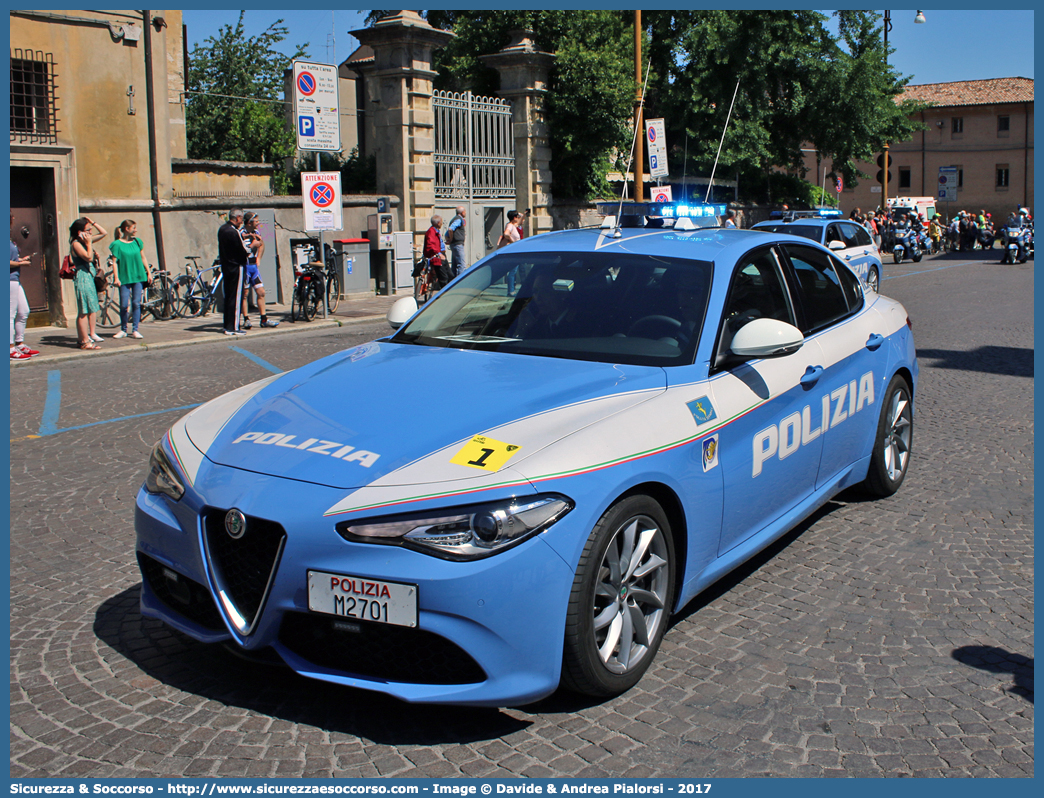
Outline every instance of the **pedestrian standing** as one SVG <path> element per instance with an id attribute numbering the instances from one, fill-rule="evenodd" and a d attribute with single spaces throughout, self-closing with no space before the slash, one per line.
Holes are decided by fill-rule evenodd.
<path id="1" fill-rule="evenodd" d="M 127 337 L 128 315 L 133 326 L 129 336 L 139 340 L 144 337 L 139 331 L 142 295 L 144 287 L 150 281 L 149 270 L 142 240 L 136 236 L 136 223 L 129 219 L 123 221 L 118 229 L 119 237 L 111 243 L 109 248 L 114 264 L 114 280 L 119 289 L 121 330 L 112 337 L 119 339 Z"/>
<path id="2" fill-rule="evenodd" d="M 738 228 L 735 221 L 736 217 L 736 212 L 731 209 L 727 211 L 726 218 L 724 225 L 725 228 Z"/>
<path id="3" fill-rule="evenodd" d="M 445 235 L 445 240 L 449 244 L 452 256 L 452 265 L 455 276 L 459 276 L 467 267 L 465 252 L 466 230 L 466 210 L 464 206 L 457 206 L 455 210 L 456 214 L 450 222 Z"/>
<path id="4" fill-rule="evenodd" d="M 521 214 L 516 210 L 512 210 L 508 212 L 508 221 L 497 244 L 497 248 L 499 249 L 521 240 L 522 235 L 521 230 Z M 518 268 L 517 266 L 509 270 L 506 276 L 508 297 L 515 295 L 515 286 Z"/>
<path id="5" fill-rule="evenodd" d="M 241 328 L 248 330 L 252 326 L 249 317 L 248 298 L 245 294 L 250 287 L 254 289 L 257 300 L 257 308 L 260 315 L 260 327 L 265 328 L 278 326 L 279 322 L 269 320 L 266 314 L 265 297 L 266 295 L 258 265 L 264 251 L 265 245 L 258 231 L 260 227 L 260 219 L 257 213 L 252 211 L 248 211 L 244 214 L 242 227 L 240 233 L 247 250 L 247 263 L 245 269 L 245 286 L 242 305 L 243 316 Z"/>
<path id="6" fill-rule="evenodd" d="M 222 274 L 224 295 L 223 310 L 223 333 L 229 336 L 246 334 L 239 326 L 239 310 L 241 306 L 248 252 L 239 231 L 243 224 L 243 210 L 234 207 L 229 213 L 228 221 L 218 229 L 218 255 Z"/>
<path id="7" fill-rule="evenodd" d="M 104 229 L 87 217 L 81 217 L 70 225 L 70 240 L 71 260 L 75 269 L 74 286 L 77 308 L 77 327 L 79 347 L 83 350 L 98 350 L 97 342 L 104 340 L 96 332 L 95 327 L 97 314 L 101 308 L 98 299 L 98 291 L 94 279 L 96 272 L 94 243 L 108 235 Z"/>
<path id="8" fill-rule="evenodd" d="M 10 258 L 11 276 L 10 289 L 11 331 L 10 340 L 11 352 L 10 357 L 12 361 L 19 360 L 25 360 L 40 353 L 24 344 L 24 335 L 29 313 L 29 306 L 23 289 L 20 284 L 20 270 L 30 265 L 31 261 L 31 256 L 21 256 L 17 246 L 14 241 L 12 232 L 10 246 Z M 14 227 L 14 212 L 10 214 L 12 231 Z"/>

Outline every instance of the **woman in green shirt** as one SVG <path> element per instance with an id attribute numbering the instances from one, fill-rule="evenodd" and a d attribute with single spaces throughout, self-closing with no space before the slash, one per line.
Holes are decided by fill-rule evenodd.
<path id="1" fill-rule="evenodd" d="M 112 337 L 119 339 L 127 336 L 128 311 L 132 318 L 132 330 L 129 337 L 140 339 L 144 337 L 138 330 L 141 312 L 141 302 L 143 287 L 149 280 L 148 264 L 143 250 L 144 245 L 141 239 L 136 237 L 136 223 L 129 219 L 122 222 L 118 230 L 121 237 L 110 244 L 110 251 L 115 261 L 114 278 L 120 292 L 120 306 L 121 330 Z"/>

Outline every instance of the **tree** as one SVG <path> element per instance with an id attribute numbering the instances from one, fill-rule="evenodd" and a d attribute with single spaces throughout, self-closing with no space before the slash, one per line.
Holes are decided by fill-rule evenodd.
<path id="1" fill-rule="evenodd" d="M 296 58 L 307 57 L 306 45 L 298 45 L 294 54 L 287 57 L 273 48 L 285 39 L 288 31 L 279 19 L 256 37 L 246 37 L 243 22 L 245 12 L 241 12 L 237 24 L 221 26 L 217 36 L 194 48 L 190 56 L 189 77 L 190 92 L 186 110 L 188 153 L 191 158 L 282 164 L 296 149 L 296 136 L 288 126 L 283 101 L 284 73 Z M 276 169 L 276 189 L 285 188 L 286 177 L 281 167 Z"/>
<path id="2" fill-rule="evenodd" d="M 650 57 L 655 81 L 648 91 L 649 114 L 666 117 L 668 140 L 674 142 L 671 165 L 693 172 L 710 172 L 737 82 L 739 89 L 717 168 L 740 172 L 748 186 L 752 181 L 769 189 L 768 173 L 775 167 L 799 170 L 803 164 L 801 149 L 809 145 L 832 159 L 848 185 L 855 185 L 859 173 L 853 161 L 868 158 L 887 140 L 906 140 L 917 127 L 907 117 L 919 107 L 909 102 L 895 103 L 906 81 L 887 65 L 876 14 L 856 11 L 839 12 L 839 37 L 833 37 L 825 27 L 826 17 L 814 11 L 758 11 L 652 11 L 643 15 L 651 30 Z M 681 164 L 683 149 L 678 143 L 688 141 L 688 163 Z"/>
<path id="3" fill-rule="evenodd" d="M 494 94 L 500 85 L 496 71 L 485 66 L 477 56 L 496 52 L 509 44 L 512 31 L 522 28 L 532 29 L 537 47 L 557 55 L 550 73 L 546 107 L 551 151 L 552 190 L 556 196 L 584 198 L 607 194 L 606 172 L 618 167 L 612 157 L 615 152 L 626 153 L 631 141 L 630 119 L 635 91 L 633 72 L 633 33 L 626 14 L 613 11 L 428 11 L 428 23 L 455 32 L 456 38 L 435 54 L 436 88 L 452 91 L 470 90 L 477 94 Z"/>

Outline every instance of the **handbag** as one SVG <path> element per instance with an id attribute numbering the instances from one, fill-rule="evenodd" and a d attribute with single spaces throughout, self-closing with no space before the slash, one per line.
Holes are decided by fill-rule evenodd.
<path id="1" fill-rule="evenodd" d="M 72 263 L 70 255 L 66 255 L 64 258 L 60 267 L 59 275 L 61 279 L 71 280 L 75 278 L 76 270 Z"/>
<path id="2" fill-rule="evenodd" d="M 100 265 L 100 259 L 96 251 L 94 254 L 94 262 L 95 270 L 94 281 L 96 290 L 100 293 L 106 290 L 107 278 Z"/>

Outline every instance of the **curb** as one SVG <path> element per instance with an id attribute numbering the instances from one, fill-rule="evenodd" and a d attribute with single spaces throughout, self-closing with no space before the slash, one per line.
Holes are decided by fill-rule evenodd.
<path id="1" fill-rule="evenodd" d="M 133 347 L 124 346 L 116 349 L 108 349 L 85 351 L 77 351 L 63 354 L 51 355 L 42 354 L 23 361 L 12 361 L 12 366 L 17 367 L 33 363 L 56 363 L 68 361 L 166 349 L 206 343 L 216 343 L 227 339 L 225 335 L 220 333 L 204 333 L 188 339 L 163 341 L 150 344 L 143 343 Z M 383 320 L 387 315 L 380 314 L 357 317 L 346 319 L 337 318 L 317 319 L 307 323 L 307 330 L 324 329 L 336 327 L 342 327 Z M 305 329 L 280 324 L 279 328 L 252 331 L 248 336 L 237 338 L 241 342 L 261 337 L 305 331 Z"/>

